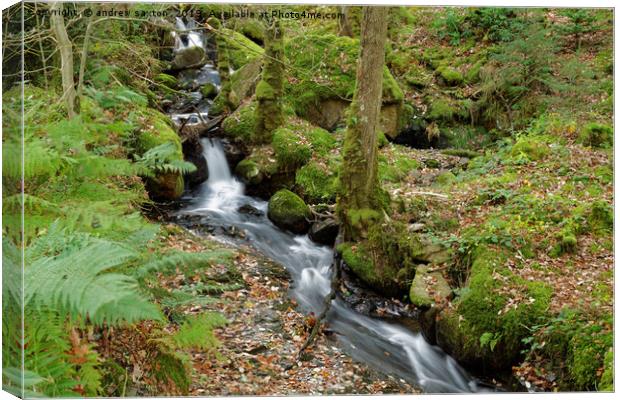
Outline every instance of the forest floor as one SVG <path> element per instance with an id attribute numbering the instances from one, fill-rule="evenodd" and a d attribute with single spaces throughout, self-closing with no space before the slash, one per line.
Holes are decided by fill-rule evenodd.
<path id="1" fill-rule="evenodd" d="M 289 275 L 283 267 L 264 258 L 250 247 L 233 249 L 232 266 L 239 273 L 240 289 L 224 291 L 207 304 L 190 302 L 177 312 L 192 314 L 214 311 L 221 313 L 228 321 L 225 327 L 213 330 L 220 344 L 215 351 L 189 351 L 192 368 L 190 395 L 200 396 L 243 395 L 341 394 L 384 394 L 391 393 L 410 394 L 418 391 L 401 379 L 380 374 L 353 360 L 338 348 L 337 338 L 328 331 L 320 334 L 301 360 L 294 365 L 299 350 L 306 340 L 315 321 L 313 316 L 306 316 L 297 310 L 295 301 L 288 297 Z M 167 244 L 172 248 L 192 252 L 206 251 L 213 246 L 212 239 L 196 236 L 185 230 L 173 228 L 174 234 L 168 237 Z M 161 287 L 171 291 L 180 289 L 189 282 L 183 274 L 159 276 Z M 191 282 L 198 282 L 203 271 L 197 271 Z M 176 329 L 172 323 L 169 329 Z"/>

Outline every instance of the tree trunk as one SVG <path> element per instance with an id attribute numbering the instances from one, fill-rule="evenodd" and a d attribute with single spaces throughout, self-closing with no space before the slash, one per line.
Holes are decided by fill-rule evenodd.
<path id="1" fill-rule="evenodd" d="M 75 108 L 76 94 L 74 80 L 73 53 L 71 40 L 70 42 L 64 23 L 63 17 L 61 13 L 62 9 L 62 2 L 53 2 L 50 7 L 51 14 L 50 21 L 52 29 L 56 38 L 61 60 L 61 72 L 63 92 L 62 98 L 65 102 L 69 118 L 73 118 L 76 114 Z"/>
<path id="2" fill-rule="evenodd" d="M 388 7 L 364 6 L 361 28 L 361 50 L 357 66 L 356 85 L 344 142 L 343 157 L 343 167 L 341 175 L 341 193 L 338 202 L 339 215 L 344 226 L 344 240 L 356 240 L 364 237 L 369 222 L 383 217 L 384 212 L 381 203 L 381 192 L 377 175 L 377 158 L 378 154 L 377 137 L 377 128 L 379 121 L 382 96 L 382 86 L 385 57 L 385 45 L 387 33 L 387 23 Z"/>
<path id="3" fill-rule="evenodd" d="M 92 14 L 88 19 L 86 30 L 84 36 L 84 40 L 81 53 L 80 59 L 80 63 L 78 75 L 77 95 L 79 101 L 79 96 L 81 96 L 83 89 L 83 85 L 85 72 L 86 62 L 87 62 L 88 50 L 92 28 L 94 22 Z M 97 5 L 94 5 L 95 13 L 97 9 Z"/>
<path id="4" fill-rule="evenodd" d="M 266 30 L 265 41 L 265 51 L 261 76 L 261 80 L 258 84 L 256 90 L 256 98 L 258 103 L 256 111 L 256 134 L 259 142 L 266 143 L 271 142 L 272 132 L 283 123 L 282 97 L 283 91 L 283 86 L 284 66 L 282 62 L 283 58 L 283 38 L 279 20 L 274 18 L 270 22 Z"/>
<path id="5" fill-rule="evenodd" d="M 350 20 L 349 12 L 350 6 L 340 6 L 340 11 L 344 17 L 338 20 L 339 29 L 338 36 L 346 36 L 353 37 L 353 33 Z"/>

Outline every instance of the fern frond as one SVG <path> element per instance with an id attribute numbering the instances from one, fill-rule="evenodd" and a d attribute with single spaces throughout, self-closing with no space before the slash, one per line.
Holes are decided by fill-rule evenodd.
<path id="1" fill-rule="evenodd" d="M 184 174 L 192 172 L 196 170 L 196 166 L 179 158 L 180 156 L 178 147 L 172 142 L 166 142 L 147 151 L 141 156 L 137 157 L 136 163 L 143 166 L 153 174 L 160 172 L 167 173 L 175 173 Z"/>
<path id="2" fill-rule="evenodd" d="M 30 214 L 38 214 L 44 212 L 55 214 L 59 214 L 59 209 L 58 205 L 33 195 L 27 194 L 18 194 L 14 195 L 8 196 L 3 199 L 3 213 L 21 213 L 23 204 L 25 213 Z"/>
<path id="3" fill-rule="evenodd" d="M 74 318 L 80 315 L 89 317 L 96 324 L 104 323 L 117 324 L 122 321 L 131 322 L 141 319 L 159 319 L 161 316 L 156 307 L 139 295 L 137 282 L 131 277 L 119 274 L 103 273 L 110 269 L 119 266 L 137 256 L 134 251 L 115 243 L 99 239 L 89 238 L 87 244 L 77 249 L 70 247 L 54 257 L 41 257 L 28 266 L 25 275 L 25 305 L 32 304 L 38 306 L 45 306 L 69 312 Z"/>
<path id="4" fill-rule="evenodd" d="M 24 156 L 23 175 L 26 180 L 38 177 L 52 176 L 63 166 L 63 158 L 54 150 L 50 148 L 39 139 L 31 138 L 24 141 Z M 21 155 L 22 147 L 20 142 L 12 141 L 3 142 L 2 156 L 3 160 L 3 176 L 5 179 L 18 180 L 22 178 L 22 160 Z"/>
<path id="5" fill-rule="evenodd" d="M 187 319 L 180 328 L 178 332 L 172 337 L 174 344 L 179 348 L 196 348 L 202 350 L 211 350 L 217 348 L 220 344 L 219 340 L 214 336 L 213 329 L 226 325 L 228 321 L 220 314 L 215 312 L 207 312 Z"/>

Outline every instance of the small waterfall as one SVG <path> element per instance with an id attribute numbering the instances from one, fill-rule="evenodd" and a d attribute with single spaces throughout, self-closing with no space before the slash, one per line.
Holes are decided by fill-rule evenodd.
<path id="1" fill-rule="evenodd" d="M 180 211 L 186 214 L 206 215 L 213 226 L 229 227 L 234 226 L 246 232 L 248 242 L 266 256 L 283 265 L 291 274 L 293 281 L 292 294 L 304 311 L 320 312 L 324 298 L 330 291 L 330 270 L 333 256 L 332 249 L 313 243 L 307 235 L 297 236 L 281 230 L 272 224 L 266 216 L 267 202 L 244 195 L 244 187 L 230 172 L 222 146 L 217 139 L 201 139 L 210 174 L 208 180 L 203 184 L 201 193 L 187 209 Z M 400 325 L 375 318 L 371 318 L 355 312 L 343 301 L 337 298 L 333 302 L 327 318 L 328 325 L 337 333 L 341 347 L 354 359 L 366 363 L 378 371 L 400 377 L 430 393 L 478 392 L 484 389 L 449 356 L 438 347 L 430 345 L 419 332 L 413 332 Z M 264 215 L 249 215 L 238 212 L 239 206 L 248 205 L 262 211 Z"/>
<path id="2" fill-rule="evenodd" d="M 179 33 L 175 33 L 175 46 L 174 50 L 176 54 L 177 53 L 188 48 L 193 47 L 199 47 L 204 49 L 204 43 L 202 34 L 191 30 L 196 27 L 195 21 L 193 19 L 189 19 L 186 25 L 180 17 L 176 17 L 176 21 L 175 25 Z"/>
<path id="3" fill-rule="evenodd" d="M 201 143 L 204 150 L 203 154 L 207 162 L 209 169 L 209 176 L 208 180 L 210 184 L 220 181 L 229 181 L 233 180 L 224 151 L 220 142 L 216 140 L 212 140 L 207 138 L 202 138 Z"/>

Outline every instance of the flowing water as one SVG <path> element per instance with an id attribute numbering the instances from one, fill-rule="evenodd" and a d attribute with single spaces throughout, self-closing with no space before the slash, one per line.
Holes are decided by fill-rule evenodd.
<path id="1" fill-rule="evenodd" d="M 266 216 L 268 202 L 244 195 L 244 185 L 231 175 L 222 146 L 217 139 L 201 139 L 209 170 L 209 177 L 187 207 L 181 210 L 181 214 L 207 216 L 211 226 L 234 227 L 244 230 L 251 245 L 268 257 L 281 264 L 290 272 L 293 282 L 291 294 L 305 311 L 320 313 L 324 298 L 330 291 L 331 266 L 333 254 L 331 248 L 315 244 L 306 235 L 300 236 L 285 232 L 274 226 Z M 398 376 L 419 387 L 426 392 L 471 392 L 481 390 L 479 383 L 438 347 L 430 345 L 420 333 L 411 331 L 401 325 L 362 315 L 353 311 L 341 300 L 336 298 L 332 304 L 326 320 L 331 330 L 335 331 L 344 350 L 353 358 L 369 365 L 377 371 Z M 261 211 L 263 215 L 252 215 L 238 212 L 239 207 L 249 205 Z"/>
<path id="2" fill-rule="evenodd" d="M 280 230 L 267 217 L 267 202 L 244 195 L 244 185 L 231 174 L 221 143 L 216 139 L 202 139 L 203 152 L 208 164 L 209 176 L 189 203 L 179 214 L 204 216 L 209 226 L 229 228 L 233 227 L 243 230 L 249 243 L 266 256 L 281 264 L 290 272 L 293 282 L 291 294 L 305 311 L 319 314 L 331 287 L 330 279 L 333 256 L 333 249 L 313 243 L 306 235 L 296 235 Z M 336 298 L 332 303 L 327 319 L 330 329 L 336 332 L 341 346 L 351 357 L 370 366 L 375 370 L 400 377 L 428 392 L 472 392 L 482 390 L 479 383 L 438 347 L 430 345 L 419 332 L 413 332 L 399 324 L 365 316 L 350 309 L 343 300 Z M 198 88 L 205 83 L 213 83 L 219 88 L 219 76 L 212 65 L 208 64 L 199 69 L 187 70 L 180 73 L 194 81 L 188 82 L 196 89 L 187 93 L 189 98 L 196 97 L 196 105 L 191 112 L 171 110 L 171 118 L 178 124 L 190 124 L 199 123 L 207 118 L 210 101 L 202 100 Z M 187 46 L 204 46 L 203 35 L 190 31 L 186 41 L 178 39 L 175 51 L 180 51 Z M 250 205 L 261 212 L 248 214 L 239 212 L 239 207 Z M 185 26 L 181 20 L 177 20 L 178 29 L 185 30 L 192 28 L 192 20 Z"/>

